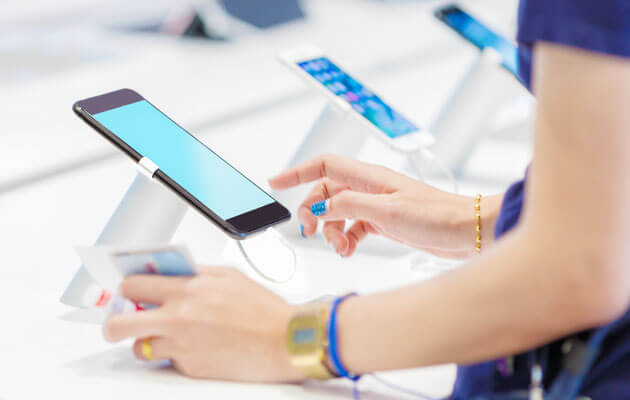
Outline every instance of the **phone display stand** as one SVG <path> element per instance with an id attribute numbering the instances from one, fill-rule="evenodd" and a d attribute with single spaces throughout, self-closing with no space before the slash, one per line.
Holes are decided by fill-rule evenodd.
<path id="1" fill-rule="evenodd" d="M 510 99 L 523 94 L 523 87 L 514 76 L 502 66 L 502 58 L 494 49 L 486 48 L 480 54 L 467 71 L 446 103 L 441 109 L 430 130 L 436 141 L 431 149 L 438 159 L 442 161 L 447 168 L 458 175 L 476 145 L 488 134 L 488 121 L 501 105 L 505 104 Z"/>
<path id="2" fill-rule="evenodd" d="M 454 182 L 453 174 L 459 172 L 477 143 L 487 134 L 487 122 L 496 110 L 508 100 L 521 94 L 523 90 L 520 84 L 502 65 L 502 58 L 495 50 L 488 48 L 483 50 L 467 71 L 446 103 L 442 108 L 429 131 L 434 136 L 435 142 L 430 147 L 429 157 L 422 151 L 408 154 L 412 167 L 417 174 L 424 172 L 422 178 L 432 178 L 437 174 L 450 177 Z M 352 157 L 360 151 L 370 131 L 351 115 L 352 109 L 348 104 L 340 100 L 329 100 L 319 115 L 289 163 L 288 168 L 327 153 L 337 154 Z M 275 198 L 295 212 L 307 194 L 307 189 L 300 187 L 274 193 Z M 292 223 L 285 224 L 282 228 L 285 233 L 294 235 L 299 232 L 297 218 L 293 218 Z M 428 162 L 434 164 L 431 168 L 426 168 Z"/>
<path id="3" fill-rule="evenodd" d="M 132 246 L 168 244 L 172 238 L 190 206 L 162 184 L 154 181 L 151 170 L 145 168 L 142 159 L 138 164 L 139 172 L 95 243 L 97 245 L 119 245 Z M 271 230 L 256 235 L 253 239 L 246 239 L 239 242 L 239 247 L 248 264 L 262 277 L 273 282 L 285 282 L 291 278 L 296 268 L 296 260 L 294 250 L 275 232 Z M 66 289 L 60 300 L 65 304 L 73 306 L 87 306 L 77 303 L 77 293 L 82 293 L 90 287 L 99 286 L 85 267 L 81 266 Z M 273 246 L 276 254 L 283 249 L 287 250 L 288 259 L 294 264 L 287 267 L 290 271 L 290 276 L 279 277 L 275 274 L 266 271 L 274 268 L 264 256 L 268 256 L 259 249 L 262 236 L 268 248 L 276 240 L 281 246 Z M 252 241 L 252 252 L 249 251 L 249 245 L 245 242 Z"/>
<path id="4" fill-rule="evenodd" d="M 427 162 L 436 162 L 440 166 L 434 166 L 433 170 L 444 175 L 459 172 L 477 143 L 486 135 L 487 122 L 494 112 L 509 99 L 522 94 L 523 90 L 520 84 L 502 65 L 502 57 L 494 50 L 490 48 L 483 50 L 467 71 L 446 103 L 442 108 L 429 131 L 434 136 L 435 142 L 430 148 L 431 159 L 423 159 L 423 152 L 409 153 L 410 162 L 417 166 Z M 369 133 L 366 128 L 351 116 L 352 109 L 344 102 L 330 100 L 320 113 L 289 163 L 289 168 L 327 153 L 353 157 L 360 151 Z M 439 259 L 427 254 L 414 252 L 405 256 L 405 262 L 412 270 L 436 273 L 443 272 L 453 268 L 458 263 Z M 301 186 L 284 191 L 274 193 L 274 197 L 294 212 L 305 199 L 309 189 Z M 295 236 L 299 234 L 298 219 L 294 217 L 291 223 L 284 224 L 281 230 L 288 236 Z M 390 246 L 374 242 L 379 249 L 390 250 Z M 413 167 L 418 174 L 421 168 Z"/>

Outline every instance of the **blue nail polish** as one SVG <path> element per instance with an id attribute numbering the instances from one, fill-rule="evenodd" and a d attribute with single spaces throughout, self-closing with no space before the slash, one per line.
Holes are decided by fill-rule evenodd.
<path id="1" fill-rule="evenodd" d="M 300 233 L 303 238 L 307 238 L 307 237 L 304 232 L 304 228 L 303 224 L 300 224 Z"/>
<path id="2" fill-rule="evenodd" d="M 316 216 L 320 216 L 326 213 L 328 204 L 328 200 L 324 201 L 323 201 L 312 204 L 311 209 L 313 215 Z"/>

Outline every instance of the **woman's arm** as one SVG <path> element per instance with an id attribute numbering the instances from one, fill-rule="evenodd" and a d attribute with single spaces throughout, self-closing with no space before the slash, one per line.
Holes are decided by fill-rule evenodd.
<path id="1" fill-rule="evenodd" d="M 311 182 L 317 182 L 296 212 L 302 226 L 301 232 L 304 237 L 315 235 L 319 219 L 324 221 L 322 233 L 340 255 L 347 257 L 353 254 L 359 242 L 369 234 L 379 234 L 412 247 L 433 253 L 439 256 L 453 258 L 464 258 L 475 254 L 475 198 L 447 193 L 384 167 L 334 155 L 324 155 L 288 170 L 270 180 L 271 187 L 280 190 Z M 481 205 L 483 248 L 488 248 L 494 240 L 493 227 L 498 216 L 503 195 L 483 197 Z M 326 211 L 315 216 L 312 210 L 312 205 L 327 200 Z M 351 226 L 346 226 L 346 220 L 355 220 Z"/>
<path id="2" fill-rule="evenodd" d="M 628 308 L 630 292 L 630 247 L 626 244 L 630 236 L 630 96 L 630 61 L 556 45 L 540 43 L 535 48 L 534 89 L 538 99 L 534 159 L 527 186 L 526 207 L 519 226 L 492 249 L 475 258 L 468 266 L 433 280 L 391 292 L 351 298 L 342 305 L 339 312 L 340 348 L 342 359 L 354 373 L 411 367 L 449 362 L 469 363 L 517 353 L 576 331 L 610 322 L 618 317 Z"/>

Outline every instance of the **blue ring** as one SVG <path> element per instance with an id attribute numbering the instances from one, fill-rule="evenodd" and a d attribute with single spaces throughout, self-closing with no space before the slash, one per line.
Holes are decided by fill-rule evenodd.
<path id="1" fill-rule="evenodd" d="M 346 378 L 355 381 L 359 380 L 362 376 L 352 374 L 344 367 L 338 354 L 337 331 L 337 313 L 338 307 L 342 302 L 348 298 L 356 295 L 356 293 L 352 293 L 339 297 L 334 300 L 331 307 L 330 318 L 328 329 L 329 352 L 329 356 L 334 368 L 340 377 Z"/>

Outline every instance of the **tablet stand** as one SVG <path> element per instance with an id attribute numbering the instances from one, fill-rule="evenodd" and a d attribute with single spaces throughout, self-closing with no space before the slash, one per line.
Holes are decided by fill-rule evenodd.
<path id="1" fill-rule="evenodd" d="M 168 244 L 182 220 L 188 208 L 187 204 L 163 185 L 153 181 L 152 175 L 155 169 L 146 167 L 148 159 L 144 158 L 138 163 L 139 172 L 97 240 L 95 245 L 123 245 Z M 74 306 L 85 306 L 81 304 L 77 304 L 76 297 L 70 294 L 81 290 L 81 286 L 98 285 L 82 265 L 60 299 L 63 303 Z"/>
<path id="2" fill-rule="evenodd" d="M 135 246 L 168 244 L 179 226 L 189 206 L 164 185 L 154 181 L 153 176 L 159 167 L 146 158 L 142 158 L 137 164 L 139 172 L 97 240 L 95 245 L 114 245 Z M 292 278 L 296 270 L 297 258 L 294 250 L 285 239 L 272 228 L 244 240 L 237 241 L 238 248 L 248 265 L 261 277 L 272 283 L 284 283 Z M 81 266 L 61 297 L 61 303 L 78 307 L 88 307 L 99 306 L 102 298 L 110 296 L 94 279 L 84 266 Z M 260 267 L 273 266 L 274 270 L 279 268 L 278 261 L 268 261 L 270 250 L 276 258 L 281 258 L 283 249 L 287 251 L 286 271 L 268 271 Z M 96 293 L 98 300 L 87 295 Z M 286 273 L 278 276 L 278 272 Z"/>
<path id="3" fill-rule="evenodd" d="M 474 148 L 488 133 L 487 122 L 497 108 L 511 98 L 523 93 L 523 86 L 502 65 L 502 58 L 494 49 L 486 48 L 472 64 L 446 103 L 441 109 L 430 130 L 436 141 L 431 150 L 453 173 L 459 174 L 463 166 Z"/>

